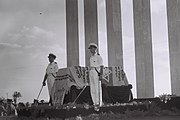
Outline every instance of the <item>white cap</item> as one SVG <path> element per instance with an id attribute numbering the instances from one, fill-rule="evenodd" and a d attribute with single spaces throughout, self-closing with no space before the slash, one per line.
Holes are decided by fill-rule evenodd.
<path id="1" fill-rule="evenodd" d="M 98 48 L 97 44 L 93 43 L 90 43 L 88 48 L 89 50 L 91 46 L 92 48 L 92 46 Z"/>

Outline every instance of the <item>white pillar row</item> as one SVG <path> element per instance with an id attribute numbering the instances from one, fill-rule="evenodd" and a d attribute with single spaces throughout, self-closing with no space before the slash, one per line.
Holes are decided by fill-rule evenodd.
<path id="1" fill-rule="evenodd" d="M 152 43 L 151 26 L 150 3 L 150 0 L 133 0 L 134 25 L 135 49 L 136 74 L 137 86 L 137 97 L 140 98 L 154 97 L 154 86 L 153 63 Z M 121 13 L 121 0 L 106 0 L 107 37 L 108 49 L 108 66 L 123 66 L 123 55 L 122 36 Z M 180 42 L 178 42 L 179 36 L 178 32 L 180 27 L 176 27 L 179 25 L 179 0 L 167 0 L 168 11 L 170 15 L 168 16 L 169 34 L 170 52 L 171 70 L 171 74 L 177 74 L 176 78 L 172 78 L 172 88 L 176 90 L 173 91 L 179 91 L 179 86 L 175 85 L 180 82 L 175 79 L 180 77 L 177 73 L 180 73 L 180 68 L 177 67 L 177 63 L 179 67 L 180 66 L 178 61 L 180 54 L 179 46 L 178 46 Z M 71 66 L 79 65 L 79 47 L 78 24 L 78 0 L 66 0 L 66 12 L 67 34 L 67 45 L 68 67 Z M 89 60 L 90 54 L 88 49 L 88 45 L 92 42 L 98 44 L 98 28 L 97 5 L 97 0 L 84 0 L 84 13 L 85 47 L 85 62 L 86 66 L 89 66 Z M 176 8 L 172 8 L 170 4 L 176 4 Z M 176 13 L 175 16 L 172 16 L 171 13 L 172 11 Z M 176 50 L 174 50 L 174 44 L 177 45 Z M 176 29 L 176 34 L 170 31 L 175 31 Z M 173 43 L 174 39 L 176 39 L 175 43 Z M 174 57 L 178 54 L 178 58 Z"/>

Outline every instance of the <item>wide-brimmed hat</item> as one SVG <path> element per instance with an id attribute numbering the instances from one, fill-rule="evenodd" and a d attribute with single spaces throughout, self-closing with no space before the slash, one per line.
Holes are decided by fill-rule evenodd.
<path id="1" fill-rule="evenodd" d="M 55 55 L 51 53 L 50 53 L 48 57 L 49 58 L 50 57 L 54 57 L 54 59 L 56 59 L 56 55 Z"/>
<path id="2" fill-rule="evenodd" d="M 92 47 L 98 48 L 97 44 L 93 43 L 90 43 L 88 49 L 90 49 Z"/>

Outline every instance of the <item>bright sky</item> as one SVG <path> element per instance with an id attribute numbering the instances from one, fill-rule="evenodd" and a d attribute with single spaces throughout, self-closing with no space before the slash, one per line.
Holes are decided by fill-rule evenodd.
<path id="1" fill-rule="evenodd" d="M 57 55 L 57 61 L 60 69 L 66 67 L 66 41 L 65 0 L 1 0 L 0 3 L 0 64 L 0 96 L 11 98 L 14 91 L 19 91 L 22 95 L 21 101 L 27 101 L 32 102 L 34 98 L 36 98 L 40 89 L 43 78 L 48 62 L 47 56 L 51 52 Z M 168 43 L 167 27 L 166 4 L 165 0 L 151 0 L 151 9 L 153 48 L 154 75 L 155 85 L 155 95 L 157 96 L 166 93 L 171 93 L 170 82 L 169 64 Z M 136 98 L 136 90 L 135 67 L 134 44 L 133 17 L 132 4 L 132 0 L 121 0 L 122 12 L 123 43 L 125 71 L 129 81 L 133 86 L 133 94 Z M 105 10 L 105 0 L 98 0 L 98 8 L 99 38 L 100 52 L 104 60 L 104 64 L 107 65 L 107 44 Z M 79 24 L 80 54 L 80 65 L 84 66 L 85 61 L 84 60 L 85 53 L 84 48 L 84 30 L 83 25 L 84 21 L 83 10 L 83 0 L 79 0 Z M 48 102 L 48 96 L 47 87 L 45 87 L 39 99 L 44 99 Z"/>

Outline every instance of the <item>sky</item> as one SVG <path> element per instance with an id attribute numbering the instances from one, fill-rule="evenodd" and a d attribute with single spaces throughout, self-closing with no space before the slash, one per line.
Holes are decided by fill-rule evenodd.
<path id="1" fill-rule="evenodd" d="M 0 97 L 11 98 L 14 91 L 18 91 L 21 92 L 22 96 L 19 101 L 27 101 L 32 102 L 37 96 L 39 92 L 48 62 L 47 57 L 49 53 L 53 53 L 57 55 L 57 61 L 59 68 L 65 68 L 67 63 L 66 46 L 66 25 L 65 0 L 0 0 L 0 66 Z M 166 2 L 165 0 L 151 0 L 151 20 L 153 48 L 154 77 L 155 93 L 155 97 L 164 93 L 171 93 L 169 60 L 168 45 Z M 134 40 L 132 0 L 121 0 L 122 28 L 124 67 L 128 80 L 133 86 L 132 92 L 136 98 L 136 86 L 135 63 Z M 99 50 L 103 58 L 104 64 L 106 67 L 108 62 L 107 57 L 107 43 L 105 11 L 105 0 L 97 0 L 98 4 L 98 28 L 99 46 Z M 83 0 L 79 0 L 79 37 L 80 63 L 81 67 L 85 65 L 84 36 L 84 23 Z M 44 87 L 40 98 L 48 101 L 48 92 L 47 87 Z"/>

